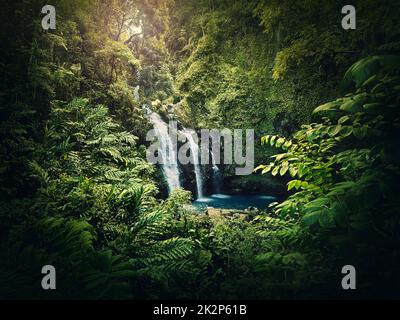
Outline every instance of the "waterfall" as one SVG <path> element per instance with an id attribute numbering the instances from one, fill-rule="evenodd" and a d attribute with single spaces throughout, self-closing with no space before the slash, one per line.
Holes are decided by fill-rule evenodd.
<path id="1" fill-rule="evenodd" d="M 140 86 L 139 83 L 141 75 L 139 70 L 137 70 L 136 75 L 136 79 L 138 84 L 134 87 L 134 97 L 136 101 L 139 101 L 140 98 L 139 93 Z"/>
<path id="2" fill-rule="evenodd" d="M 150 122 L 152 123 L 159 143 L 159 147 L 158 152 L 161 156 L 162 160 L 161 168 L 165 179 L 168 185 L 169 192 L 181 187 L 180 182 L 180 176 L 178 164 L 177 160 L 176 145 L 175 141 L 175 148 L 168 129 L 168 125 L 161 119 L 160 115 L 156 113 L 151 111 L 146 105 L 142 105 L 143 110 L 148 117 Z M 134 96 L 137 101 L 140 99 L 139 92 L 140 87 L 139 84 L 134 88 Z M 138 82 L 140 79 L 140 73 L 141 72 L 137 71 L 137 76 Z"/>
<path id="3" fill-rule="evenodd" d="M 179 169 L 177 159 L 176 149 L 169 134 L 168 125 L 161 119 L 160 115 L 152 111 L 144 104 L 142 108 L 149 118 L 149 120 L 153 125 L 159 143 L 159 147 L 158 151 L 161 156 L 162 160 L 161 168 L 166 181 L 167 181 L 169 192 L 181 187 Z M 189 144 L 190 152 L 194 169 L 196 184 L 197 198 L 203 198 L 203 178 L 200 165 L 199 164 L 199 148 L 192 135 L 194 131 L 184 129 L 183 133 Z M 139 101 L 139 84 L 134 89 L 134 96 L 137 101 Z M 215 171 L 214 167 L 219 171 L 217 166 L 212 165 Z M 140 74 L 138 72 L 138 79 L 140 78 Z"/>
<path id="4" fill-rule="evenodd" d="M 198 144 L 194 141 L 193 134 L 197 134 L 192 130 L 190 130 L 184 129 L 183 133 L 187 139 L 189 143 L 193 166 L 194 166 L 195 177 L 196 181 L 197 195 L 198 199 L 203 197 L 203 178 L 200 165 L 199 164 L 199 149 Z"/>
<path id="5" fill-rule="evenodd" d="M 138 84 L 136 87 L 135 85 L 134 92 L 134 97 L 136 101 L 139 101 L 140 97 L 139 94 L 139 90 L 140 88 Z"/>
<path id="6" fill-rule="evenodd" d="M 177 161 L 176 144 L 174 148 L 174 144 L 169 134 L 168 130 L 168 126 L 161 118 L 158 114 L 154 112 L 148 111 L 149 115 L 149 121 L 153 124 L 157 138 L 159 143 L 159 147 L 158 151 L 161 156 L 162 160 L 161 168 L 168 185 L 169 192 L 170 192 L 180 187 L 179 170 Z"/>
<path id="7" fill-rule="evenodd" d="M 212 169 L 213 171 L 213 192 L 214 194 L 218 194 L 220 193 L 221 179 L 222 178 L 221 173 L 217 165 L 215 160 L 214 155 L 211 150 Z"/>

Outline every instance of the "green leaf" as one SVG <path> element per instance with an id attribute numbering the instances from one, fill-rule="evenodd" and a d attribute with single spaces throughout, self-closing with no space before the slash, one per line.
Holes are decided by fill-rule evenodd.
<path id="1" fill-rule="evenodd" d="M 262 145 L 267 144 L 268 144 L 270 136 L 268 135 L 261 137 L 261 143 Z"/>
<path id="2" fill-rule="evenodd" d="M 344 116 L 343 116 L 338 120 L 338 124 L 343 124 L 349 120 L 351 118 L 347 115 Z"/>
<path id="3" fill-rule="evenodd" d="M 374 75 L 372 76 L 362 83 L 362 87 L 364 87 L 368 90 L 372 89 L 377 83 L 379 80 L 377 75 Z"/>
<path id="4" fill-rule="evenodd" d="M 288 170 L 290 168 L 286 165 L 285 165 L 281 167 L 280 172 L 279 172 L 282 177 Z"/>
<path id="5" fill-rule="evenodd" d="M 308 213 L 304 215 L 302 219 L 305 224 L 309 226 L 315 224 L 319 220 L 321 213 L 321 211 L 315 211 Z"/>
<path id="6" fill-rule="evenodd" d="M 283 154 L 279 154 L 275 156 L 276 161 L 279 161 L 286 157 L 290 156 L 289 155 L 288 153 L 281 153 Z"/>
<path id="7" fill-rule="evenodd" d="M 318 113 L 326 111 L 330 111 L 337 110 L 338 108 L 338 103 L 336 102 L 328 102 L 330 103 L 326 103 L 318 107 L 313 110 L 313 113 Z"/>
<path id="8" fill-rule="evenodd" d="M 270 141 L 270 146 L 274 146 L 276 138 L 278 137 L 275 136 L 271 136 Z"/>
<path id="9" fill-rule="evenodd" d="M 362 105 L 361 103 L 357 101 L 352 100 L 347 102 L 342 105 L 341 104 L 340 110 L 347 111 L 345 112 L 350 112 L 352 113 L 362 111 Z"/>
<path id="10" fill-rule="evenodd" d="M 383 107 L 384 107 L 384 104 L 380 103 L 368 103 L 363 105 L 364 110 L 375 113 L 376 112 L 381 112 Z"/>
<path id="11" fill-rule="evenodd" d="M 292 142 L 290 141 L 286 141 L 283 146 L 284 148 L 288 149 L 292 146 Z"/>
<path id="12" fill-rule="evenodd" d="M 272 167 L 273 166 L 269 165 L 267 166 L 263 169 L 261 173 L 263 174 L 268 173 L 271 169 Z"/>
<path id="13" fill-rule="evenodd" d="M 294 167 L 290 167 L 289 170 L 289 174 L 293 177 L 295 177 L 298 171 L 298 169 Z"/>
<path id="14" fill-rule="evenodd" d="M 339 123 L 338 125 L 334 126 L 333 125 L 330 129 L 330 135 L 333 136 L 337 135 L 340 131 L 341 131 L 342 127 Z"/>
<path id="15" fill-rule="evenodd" d="M 287 185 L 287 190 L 289 191 L 294 188 L 299 189 L 297 188 L 298 182 L 300 180 L 292 180 L 288 182 Z M 301 181 L 300 182 L 301 184 Z"/>
<path id="16" fill-rule="evenodd" d="M 310 184 L 306 181 L 302 181 L 301 183 L 301 187 L 304 189 L 308 187 L 309 185 Z"/>
<path id="17" fill-rule="evenodd" d="M 279 167 L 278 166 L 274 167 L 274 168 L 271 173 L 274 177 L 275 176 L 277 175 L 279 171 Z"/>
<path id="18" fill-rule="evenodd" d="M 343 90 L 347 90 L 351 88 L 355 83 L 358 88 L 361 84 L 368 83 L 373 75 L 376 75 L 380 72 L 391 72 L 400 70 L 400 61 L 399 56 L 395 55 L 387 55 L 385 56 L 369 56 L 365 58 L 358 61 L 351 66 L 346 73 L 342 81 L 341 86 Z"/>
<path id="19" fill-rule="evenodd" d="M 276 142 L 275 146 L 278 148 L 280 148 L 283 143 L 284 145 L 285 139 L 283 138 L 279 138 Z"/>

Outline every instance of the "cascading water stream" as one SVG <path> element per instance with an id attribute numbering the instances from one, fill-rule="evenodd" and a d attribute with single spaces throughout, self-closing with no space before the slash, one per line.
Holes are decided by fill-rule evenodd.
<path id="1" fill-rule="evenodd" d="M 177 159 L 176 150 L 176 144 L 175 146 L 169 134 L 168 126 L 161 118 L 157 113 L 153 112 L 149 112 L 149 121 L 153 124 L 156 135 L 159 143 L 159 147 L 158 151 L 161 156 L 163 162 L 161 166 L 163 173 L 168 185 L 169 192 L 181 187 L 180 182 L 180 177 Z"/>
<path id="2" fill-rule="evenodd" d="M 181 187 L 180 180 L 180 176 L 177 159 L 176 153 L 176 149 L 169 134 L 168 126 L 161 118 L 157 113 L 153 112 L 145 105 L 142 105 L 143 109 L 148 116 L 149 120 L 153 125 L 159 143 L 159 147 L 158 151 L 161 156 L 162 160 L 161 168 L 166 181 L 168 185 L 169 192 Z M 140 99 L 139 92 L 140 87 L 138 84 L 134 89 L 134 96 L 137 101 Z M 138 70 L 137 75 L 138 81 L 140 78 L 140 73 Z"/>
<path id="3" fill-rule="evenodd" d="M 190 151 L 194 168 L 196 183 L 197 193 L 197 197 L 202 199 L 203 195 L 203 177 L 199 163 L 199 149 L 198 144 L 194 141 L 193 134 L 197 134 L 192 130 L 184 129 L 183 133 L 187 139 L 188 142 L 190 147 Z"/>
<path id="4" fill-rule="evenodd" d="M 139 89 L 140 89 L 140 85 L 138 83 L 134 88 L 134 99 L 135 97 L 136 101 L 139 101 L 140 100 Z M 139 70 L 137 70 L 136 74 L 137 82 L 139 83 L 141 75 Z"/>
<path id="5" fill-rule="evenodd" d="M 139 93 L 139 89 L 140 89 L 139 85 L 138 85 L 134 87 L 134 94 L 135 100 L 139 101 L 140 98 Z"/>
<path id="6" fill-rule="evenodd" d="M 169 133 L 168 126 L 157 113 L 151 111 L 147 106 L 143 105 L 143 108 L 153 126 L 159 143 L 159 147 L 158 151 L 162 159 L 162 163 L 161 166 L 163 174 L 168 185 L 169 192 L 181 187 L 180 180 L 180 174 L 177 159 L 176 149 L 172 141 Z M 186 138 L 189 144 L 190 151 L 194 168 L 196 183 L 197 198 L 203 198 L 203 177 L 200 165 L 199 164 L 199 148 L 193 137 L 193 134 L 197 134 L 192 130 L 184 129 L 182 133 Z M 136 100 L 139 101 L 139 84 L 134 89 L 134 95 Z M 213 161 L 213 169 L 214 175 L 220 172 L 218 168 Z M 138 79 L 140 78 L 140 74 L 138 72 Z"/>

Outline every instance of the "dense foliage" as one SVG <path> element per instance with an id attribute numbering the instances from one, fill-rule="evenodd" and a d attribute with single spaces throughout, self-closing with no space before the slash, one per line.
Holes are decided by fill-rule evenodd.
<path id="1" fill-rule="evenodd" d="M 41 30 L 41 0 L 25 0 L 6 3 L 1 10 L 0 85 L 0 298 L 96 299 L 213 298 L 276 298 L 398 297 L 400 285 L 399 187 L 400 75 L 398 4 L 394 1 L 358 1 L 358 32 L 345 32 L 340 26 L 342 1 L 259 1 L 159 0 L 143 1 L 121 0 L 52 1 L 57 10 L 57 29 L 52 31 Z M 262 211 L 232 212 L 228 214 L 199 214 L 191 207 L 192 193 L 181 189 L 175 190 L 165 200 L 159 191 L 163 183 L 159 169 L 145 160 L 145 135 L 150 126 L 141 107 L 142 102 L 164 111 L 170 104 L 182 124 L 192 128 L 254 128 L 262 142 L 256 148 L 257 173 L 238 182 L 245 184 L 280 176 L 287 182 L 287 197 Z M 358 291 L 346 292 L 340 289 L 341 267 L 348 264 L 357 266 Z M 57 266 L 57 290 L 44 291 L 40 286 L 42 265 Z"/>
<path id="2" fill-rule="evenodd" d="M 285 152 L 275 155 L 272 163 L 257 167 L 264 173 L 271 172 L 273 176 L 289 174 L 294 179 L 288 182 L 288 190 L 298 190 L 286 200 L 274 207 L 273 211 L 278 217 L 297 221 L 305 228 L 309 228 L 313 237 L 313 243 L 323 245 L 320 253 L 324 258 L 320 265 L 325 270 L 335 274 L 335 268 L 341 265 L 350 264 L 359 266 L 359 276 L 364 280 L 360 291 L 371 292 L 379 289 L 389 296 L 394 293 L 399 284 L 398 276 L 393 276 L 399 267 L 398 232 L 400 225 L 399 214 L 398 186 L 396 181 L 399 177 L 399 142 L 396 138 L 399 133 L 399 109 L 400 60 L 398 56 L 372 56 L 359 61 L 348 70 L 344 78 L 343 87 L 351 92 L 343 97 L 320 106 L 313 111 L 319 122 L 304 125 L 290 140 L 277 136 L 265 136 L 262 142 L 281 149 Z"/>

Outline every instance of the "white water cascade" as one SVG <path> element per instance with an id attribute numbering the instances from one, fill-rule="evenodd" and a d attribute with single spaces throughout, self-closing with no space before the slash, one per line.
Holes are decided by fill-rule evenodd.
<path id="1" fill-rule="evenodd" d="M 138 83 L 134 88 L 134 97 L 139 103 L 140 97 L 139 93 L 140 87 L 140 86 Z M 136 74 L 137 82 L 139 83 L 141 75 L 139 70 L 137 70 Z"/>
<path id="2" fill-rule="evenodd" d="M 139 89 L 140 89 L 139 85 L 138 85 L 134 87 L 134 96 L 135 100 L 139 101 L 140 98 L 139 93 Z"/>
<path id="3" fill-rule="evenodd" d="M 169 192 L 181 187 L 179 171 L 176 152 L 176 145 L 175 148 L 171 137 L 168 131 L 168 126 L 161 118 L 157 113 L 149 111 L 149 121 L 153 124 L 156 135 L 160 145 L 158 151 L 162 158 L 162 162 L 161 167 L 166 181 L 167 181 Z"/>
<path id="4" fill-rule="evenodd" d="M 158 151 L 161 156 L 162 160 L 161 168 L 165 179 L 168 185 L 169 192 L 181 187 L 179 171 L 176 153 L 176 148 L 175 148 L 168 131 L 168 125 L 161 119 L 160 115 L 156 113 L 151 111 L 146 105 L 142 105 L 143 109 L 148 116 L 149 120 L 153 125 L 157 138 L 159 142 L 159 147 Z M 137 101 L 140 99 L 139 92 L 140 87 L 138 84 L 134 89 L 134 96 Z M 140 80 L 140 73 L 138 70 L 137 75 L 137 79 Z"/>
<path id="5" fill-rule="evenodd" d="M 150 110 L 146 105 L 142 105 L 143 109 L 147 115 L 154 128 L 159 144 L 158 152 L 162 159 L 161 168 L 165 179 L 168 185 L 169 192 L 181 187 L 180 178 L 179 166 L 178 166 L 176 149 L 170 135 L 168 124 L 163 121 L 159 114 Z M 194 130 L 184 129 L 181 133 L 185 136 L 189 144 L 190 152 L 194 169 L 196 183 L 197 199 L 203 198 L 204 194 L 203 193 L 204 187 L 203 176 L 200 164 L 199 165 L 200 157 L 199 146 L 195 141 L 193 135 L 196 134 Z M 220 173 L 218 168 L 213 159 L 213 177 L 220 177 Z M 134 93 L 135 99 L 139 101 L 139 84 L 134 89 Z M 216 179 L 213 179 L 214 183 L 218 180 L 217 185 L 216 183 L 217 189 L 214 185 L 214 190 L 219 190 L 219 184 L 220 178 Z"/>
<path id="6" fill-rule="evenodd" d="M 192 130 L 190 130 L 184 129 L 183 133 L 187 139 L 188 142 L 190 147 L 190 151 L 194 168 L 195 177 L 196 181 L 197 195 L 198 198 L 203 198 L 203 177 L 199 163 L 199 149 L 198 144 L 194 141 L 193 134 L 197 134 Z"/>

